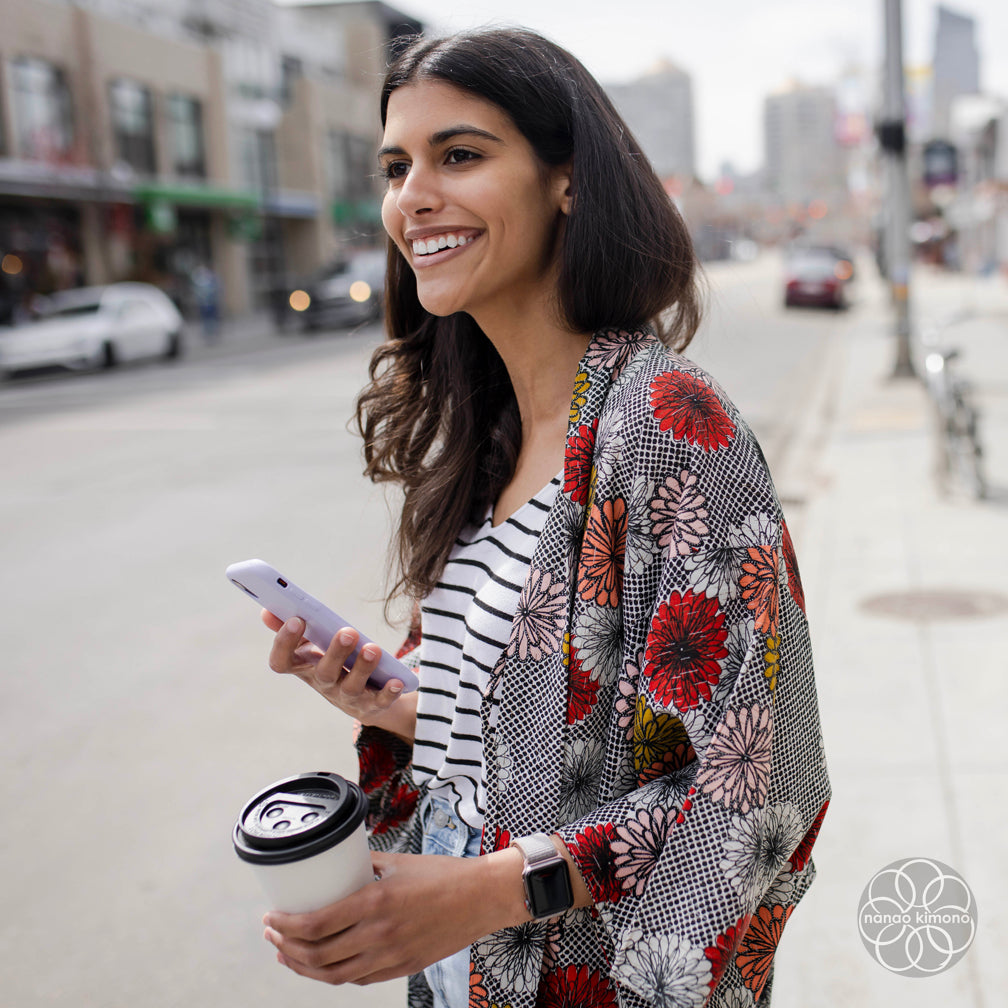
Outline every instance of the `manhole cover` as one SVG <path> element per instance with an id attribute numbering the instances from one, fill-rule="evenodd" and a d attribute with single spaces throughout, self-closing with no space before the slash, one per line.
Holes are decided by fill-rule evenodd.
<path id="1" fill-rule="evenodd" d="M 924 621 L 970 619 L 991 617 L 1008 611 L 1008 598 L 993 592 L 982 590 L 964 590 L 935 588 L 883 593 L 864 599 L 860 607 L 871 614 L 909 620 Z"/>

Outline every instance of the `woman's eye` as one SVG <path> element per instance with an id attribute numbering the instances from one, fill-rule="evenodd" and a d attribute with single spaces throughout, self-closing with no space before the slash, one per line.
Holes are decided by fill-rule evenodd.
<path id="1" fill-rule="evenodd" d="M 462 164 L 480 159 L 480 155 L 473 151 L 459 148 L 454 148 L 447 152 L 445 160 L 447 164 Z"/>
<path id="2" fill-rule="evenodd" d="M 385 179 L 390 180 L 400 179 L 404 177 L 408 170 L 408 166 L 405 162 L 399 161 L 394 161 L 383 164 L 380 169 L 381 174 Z"/>

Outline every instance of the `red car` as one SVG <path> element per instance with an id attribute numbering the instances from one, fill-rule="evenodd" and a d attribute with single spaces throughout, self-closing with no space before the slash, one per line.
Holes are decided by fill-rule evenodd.
<path id="1" fill-rule="evenodd" d="M 815 306 L 842 309 L 847 306 L 847 285 L 853 275 L 853 263 L 848 259 L 840 257 L 830 251 L 817 249 L 798 252 L 786 264 L 785 306 Z"/>

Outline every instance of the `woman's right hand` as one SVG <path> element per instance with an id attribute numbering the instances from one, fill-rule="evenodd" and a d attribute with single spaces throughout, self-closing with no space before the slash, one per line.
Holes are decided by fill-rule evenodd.
<path id="1" fill-rule="evenodd" d="M 412 742 L 415 732 L 415 693 L 408 700 L 398 704 L 404 683 L 393 678 L 380 690 L 368 685 L 368 679 L 376 667 L 381 656 L 381 647 L 373 643 L 366 644 L 349 670 L 344 667 L 358 641 L 358 632 L 350 627 L 343 628 L 336 634 L 325 653 L 304 638 L 305 622 L 297 617 L 285 622 L 264 609 L 261 620 L 276 633 L 269 657 L 269 667 L 279 674 L 293 674 L 309 685 L 328 701 L 364 725 L 382 727 Z"/>

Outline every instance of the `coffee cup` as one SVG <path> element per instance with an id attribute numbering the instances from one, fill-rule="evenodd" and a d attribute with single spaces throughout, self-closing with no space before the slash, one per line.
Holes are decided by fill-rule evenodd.
<path id="1" fill-rule="evenodd" d="M 336 774 L 322 771 L 284 778 L 259 792 L 244 805 L 233 831 L 233 847 L 240 858 L 253 866 L 273 910 L 291 913 L 306 913 L 337 901 L 375 880 L 364 826 L 368 802 L 360 787 Z"/>

